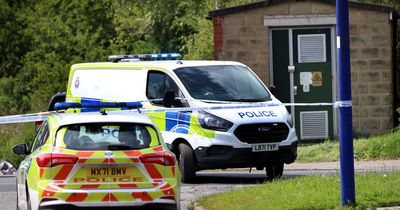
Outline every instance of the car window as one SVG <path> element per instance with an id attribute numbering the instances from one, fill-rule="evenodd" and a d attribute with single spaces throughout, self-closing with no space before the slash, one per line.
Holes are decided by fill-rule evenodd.
<path id="1" fill-rule="evenodd" d="M 159 145 L 158 137 L 155 130 L 152 126 L 140 124 L 126 123 L 111 124 L 109 123 L 89 123 L 87 124 L 75 124 L 62 127 L 57 133 L 56 142 L 56 147 L 77 150 L 128 150 L 143 149 Z"/>
<path id="2" fill-rule="evenodd" d="M 34 143 L 33 143 L 31 151 L 33 152 L 34 151 L 38 148 L 44 145 L 47 140 L 49 136 L 49 127 L 47 121 L 45 121 L 40 128 L 36 136 Z"/>
<path id="3" fill-rule="evenodd" d="M 149 100 L 155 100 L 151 103 L 162 105 L 162 100 L 167 90 L 173 90 L 175 94 L 176 97 L 180 97 L 182 96 L 180 92 L 178 87 L 171 77 L 170 77 L 166 74 L 162 72 L 156 71 L 149 71 L 148 76 L 148 78 L 146 90 L 146 95 Z"/>

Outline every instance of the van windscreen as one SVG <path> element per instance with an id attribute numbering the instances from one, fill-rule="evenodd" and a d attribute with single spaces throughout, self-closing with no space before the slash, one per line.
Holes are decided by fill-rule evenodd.
<path id="1" fill-rule="evenodd" d="M 173 70 L 179 78 L 191 96 L 196 99 L 205 100 L 228 101 L 253 102 L 260 102 L 270 100 L 272 100 L 268 92 L 257 77 L 247 67 L 232 65 L 218 65 L 214 66 L 206 66 L 184 67 Z"/>

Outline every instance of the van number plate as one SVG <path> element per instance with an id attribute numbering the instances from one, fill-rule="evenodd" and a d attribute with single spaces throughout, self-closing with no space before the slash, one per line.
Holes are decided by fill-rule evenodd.
<path id="1" fill-rule="evenodd" d="M 279 150 L 279 143 L 267 143 L 265 144 L 253 144 L 252 147 L 252 152 L 256 152 L 271 151 L 275 151 Z"/>

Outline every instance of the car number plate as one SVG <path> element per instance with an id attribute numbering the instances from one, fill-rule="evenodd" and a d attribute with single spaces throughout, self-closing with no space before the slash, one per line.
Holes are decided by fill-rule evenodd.
<path id="1" fill-rule="evenodd" d="M 91 177 L 96 176 L 112 176 L 120 177 L 123 176 L 130 176 L 131 174 L 130 168 L 124 167 L 88 167 L 87 170 L 87 176 Z"/>
<path id="2" fill-rule="evenodd" d="M 265 144 L 253 144 L 252 147 L 252 152 L 256 152 L 271 151 L 275 151 L 279 150 L 279 143 L 267 143 Z"/>

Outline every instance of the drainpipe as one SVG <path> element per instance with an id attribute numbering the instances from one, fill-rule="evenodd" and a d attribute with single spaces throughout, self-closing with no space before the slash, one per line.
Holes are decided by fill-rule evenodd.
<path id="1" fill-rule="evenodd" d="M 398 20 L 399 16 L 396 10 L 391 12 L 392 28 L 392 76 L 393 92 L 392 90 L 393 96 L 393 126 L 396 127 L 399 125 L 399 118 L 400 116 L 396 109 L 400 106 L 399 101 L 399 95 L 398 97 L 399 92 L 398 87 L 400 79 L 399 77 L 398 70 L 398 58 L 397 43 L 398 39 L 397 35 L 398 25 Z"/>

